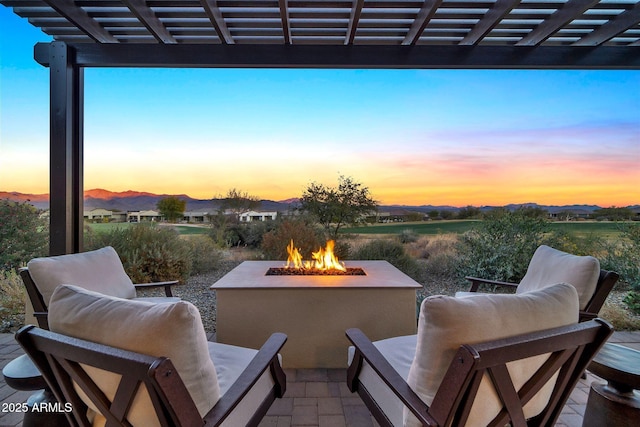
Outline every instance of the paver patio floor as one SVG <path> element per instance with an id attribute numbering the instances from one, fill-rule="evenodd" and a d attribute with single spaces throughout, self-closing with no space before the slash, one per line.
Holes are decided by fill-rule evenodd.
<path id="1" fill-rule="evenodd" d="M 346 369 L 287 369 L 287 390 L 284 398 L 276 400 L 260 426 L 268 427 L 309 426 L 336 427 L 368 427 L 377 425 L 358 395 L 350 393 L 346 385 Z M 583 416 L 591 382 L 602 380 L 588 373 L 586 380 L 581 380 L 573 392 L 562 413 L 556 426 L 561 427 L 581 427 Z M 1 367 L 22 353 L 12 334 L 0 334 L 0 363 Z M 24 402 L 33 393 L 13 390 L 0 377 L 0 403 L 15 403 Z M 636 332 L 615 332 L 610 341 L 622 344 L 640 350 L 640 331 Z M 14 413 L 0 412 L 0 427 L 22 426 L 22 414 Z"/>

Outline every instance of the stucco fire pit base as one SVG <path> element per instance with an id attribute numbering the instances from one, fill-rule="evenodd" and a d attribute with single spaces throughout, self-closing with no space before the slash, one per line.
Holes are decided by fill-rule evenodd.
<path id="1" fill-rule="evenodd" d="M 349 267 L 362 267 L 367 276 L 264 276 L 269 267 L 281 267 L 283 263 L 276 261 L 245 261 L 212 286 L 217 292 L 217 342 L 255 348 L 259 348 L 272 332 L 283 332 L 288 335 L 288 340 L 282 350 L 283 363 L 286 368 L 343 368 L 347 366 L 347 350 L 349 343 L 345 336 L 345 330 L 352 327 L 359 327 L 373 340 L 416 333 L 416 289 L 422 286 L 385 261 L 353 261 L 345 263 Z"/>

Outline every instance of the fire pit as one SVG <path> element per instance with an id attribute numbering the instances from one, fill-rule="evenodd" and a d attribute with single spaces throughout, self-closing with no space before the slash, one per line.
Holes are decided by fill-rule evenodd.
<path id="1" fill-rule="evenodd" d="M 343 368 L 347 366 L 347 354 L 348 342 L 345 336 L 345 330 L 352 327 L 359 327 L 374 341 L 394 336 L 414 334 L 416 330 L 416 290 L 420 285 L 386 261 L 351 261 L 343 264 L 345 270 L 358 269 L 365 273 L 360 275 L 342 274 L 309 274 L 303 271 L 296 274 L 266 274 L 271 269 L 286 269 L 281 261 L 245 261 L 210 287 L 217 291 L 217 342 L 258 348 L 271 333 L 277 331 L 287 333 L 289 340 L 282 350 L 283 363 L 286 368 Z"/>

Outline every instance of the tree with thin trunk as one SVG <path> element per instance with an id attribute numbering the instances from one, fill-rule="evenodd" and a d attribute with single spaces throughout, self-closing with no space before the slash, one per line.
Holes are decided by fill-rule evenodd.
<path id="1" fill-rule="evenodd" d="M 318 221 L 333 238 L 337 238 L 339 230 L 344 226 L 356 224 L 363 221 L 366 216 L 373 215 L 377 210 L 377 202 L 371 197 L 369 189 L 350 177 L 339 176 L 338 188 L 330 187 L 317 183 L 311 183 L 301 197 L 301 210 L 313 215 Z"/>
<path id="2" fill-rule="evenodd" d="M 225 213 L 229 212 L 233 214 L 237 217 L 242 214 L 259 208 L 261 203 L 259 198 L 248 194 L 249 193 L 232 187 L 223 198 L 222 202 L 220 206 L 220 210 Z"/>

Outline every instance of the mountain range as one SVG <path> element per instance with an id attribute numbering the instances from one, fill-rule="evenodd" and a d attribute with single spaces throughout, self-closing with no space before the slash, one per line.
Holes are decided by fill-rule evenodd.
<path id="1" fill-rule="evenodd" d="M 84 206 L 85 210 L 100 208 L 117 211 L 135 211 L 156 209 L 158 201 L 169 196 L 175 196 L 187 202 L 186 211 L 203 211 L 207 212 L 217 210 L 222 203 L 223 199 L 196 199 L 184 194 L 157 194 L 146 192 L 128 190 L 123 192 L 114 192 L 103 189 L 92 189 L 84 192 Z M 20 202 L 27 202 L 40 209 L 49 209 L 49 194 L 27 194 L 16 192 L 10 192 L 0 191 L 0 199 L 7 199 Z M 378 207 L 382 212 L 408 211 L 427 212 L 435 210 L 441 211 L 445 210 L 458 211 L 459 207 L 444 205 L 384 205 Z M 541 205 L 533 203 L 507 205 L 507 209 L 516 209 L 523 206 L 542 208 L 552 213 L 569 210 L 573 211 L 577 210 L 591 212 L 602 207 L 594 205 L 565 205 L 561 206 Z M 260 210 L 265 211 L 287 211 L 299 201 L 296 197 L 280 201 L 262 200 Z M 482 206 L 481 210 L 489 210 L 497 206 Z M 630 207 L 636 209 L 640 207 L 636 205 Z"/>

